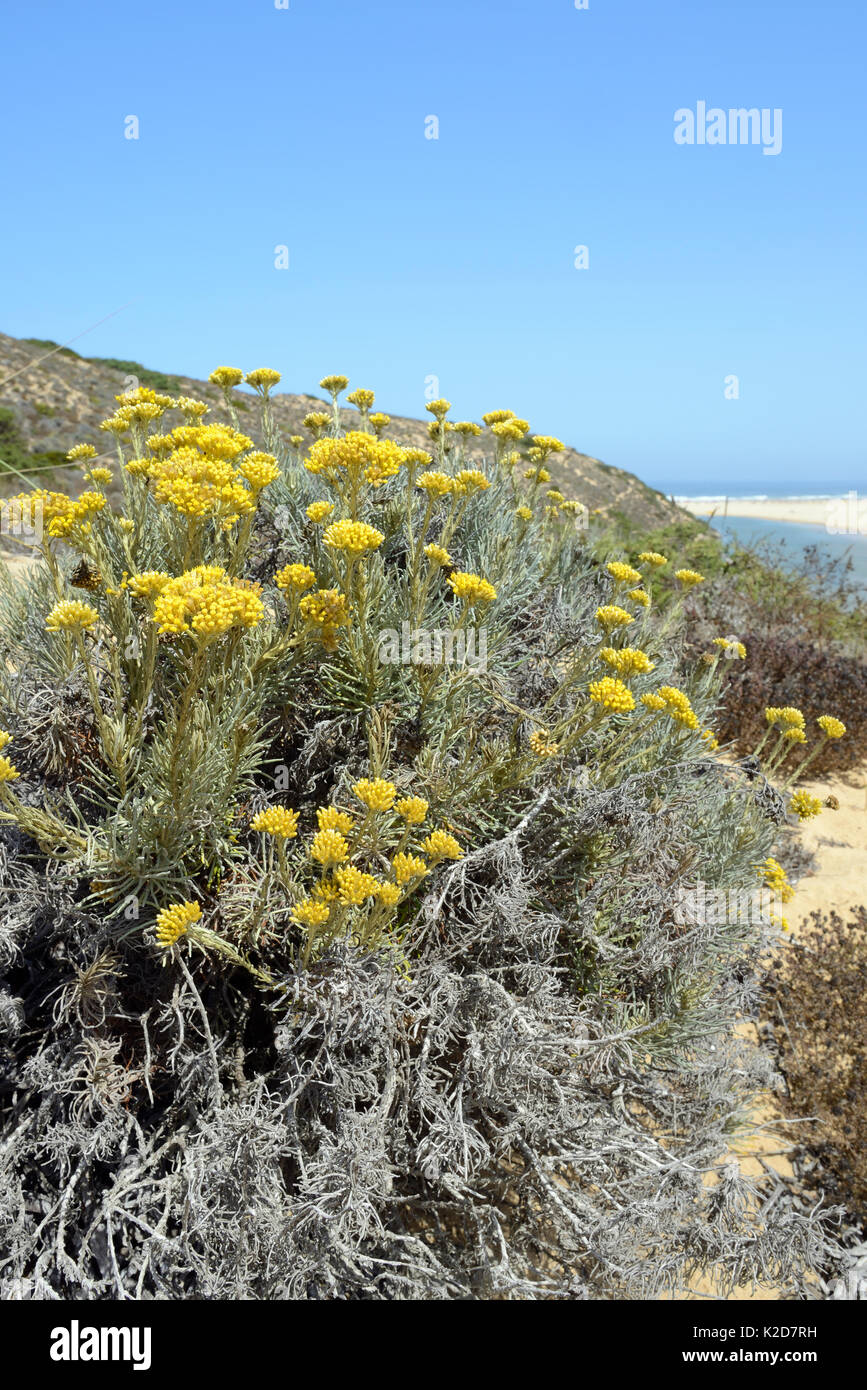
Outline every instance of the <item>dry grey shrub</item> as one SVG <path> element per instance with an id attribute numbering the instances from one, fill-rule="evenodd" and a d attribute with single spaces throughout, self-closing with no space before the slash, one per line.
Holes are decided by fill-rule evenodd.
<path id="1" fill-rule="evenodd" d="M 650 728 L 621 767 L 617 733 L 604 724 L 565 757 L 515 777 L 527 740 L 511 739 L 515 706 L 541 710 L 554 691 L 563 651 L 599 652 L 593 616 L 612 584 L 576 541 L 552 557 L 513 566 L 503 545 L 512 510 L 498 483 L 468 513 L 453 558 L 495 578 L 500 600 L 489 624 L 490 671 L 458 689 L 459 708 L 431 705 L 422 727 L 412 672 L 384 666 L 371 702 L 336 656 L 274 680 L 263 711 L 263 734 L 240 781 L 252 811 L 269 797 L 267 763 L 287 766 L 286 799 L 308 814 L 370 768 L 374 733 L 388 770 L 471 831 L 466 857 L 431 874 L 402 927 L 407 964 L 339 942 L 301 971 L 287 922 L 275 913 L 268 966 L 276 988 L 203 952 L 162 963 L 147 937 L 151 903 L 207 889 L 190 875 L 187 840 L 163 860 L 141 854 L 152 824 L 134 797 L 108 812 L 75 673 L 61 681 L 37 617 L 49 599 L 13 591 L 2 610 L 3 718 L 14 733 L 22 802 L 57 805 L 129 867 L 115 882 L 146 885 L 145 921 L 107 915 L 81 869 L 45 857 L 14 827 L 0 827 L 0 1292 L 6 1299 L 437 1299 L 660 1298 L 709 1269 L 721 1293 L 757 1278 L 776 1281 L 785 1296 L 806 1296 L 812 1271 L 831 1276 L 838 1257 L 831 1210 L 807 1207 L 774 1179 L 747 1179 L 727 1155 L 758 1087 L 776 1084 L 769 1062 L 733 1034 L 737 1015 L 753 1016 L 764 929 L 748 921 L 680 921 L 673 909 L 679 887 L 751 888 L 785 821 L 781 799 L 753 764 L 731 768 Z M 228 938 L 246 942 L 259 884 L 252 856 L 235 857 L 224 825 L 213 843 L 232 867 L 209 904 Z M 262 572 L 302 551 L 312 479 L 298 469 L 262 528 Z M 392 579 L 370 593 L 371 630 L 400 627 L 401 540 L 396 534 L 384 558 Z M 217 804 L 225 764 L 210 752 L 201 762 L 201 806 Z M 676 641 L 656 658 L 655 682 L 677 676 Z M 396 504 L 387 484 L 377 496 L 384 518 Z M 695 701 L 704 722 L 714 713 L 699 691 Z M 229 708 L 227 729 L 253 715 Z"/>

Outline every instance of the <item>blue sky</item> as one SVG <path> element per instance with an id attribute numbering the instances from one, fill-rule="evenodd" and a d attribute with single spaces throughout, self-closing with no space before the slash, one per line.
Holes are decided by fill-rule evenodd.
<path id="1" fill-rule="evenodd" d="M 0 330 L 65 342 L 125 305 L 74 345 L 85 355 L 117 356 L 203 377 L 216 364 L 278 367 L 287 390 L 316 392 L 319 377 L 335 370 L 376 391 L 379 409 L 420 416 L 431 375 L 463 419 L 509 405 L 533 425 L 671 492 L 827 492 L 861 486 L 865 470 L 865 106 L 861 97 L 867 20 L 861 0 L 591 0 L 583 11 L 570 0 L 367 0 L 287 0 L 187 0 L 128 7 L 96 0 L 79 5 L 50 1 L 7 11 L 2 91 L 5 273 Z M 782 151 L 770 157 L 758 145 L 676 145 L 673 113 L 698 103 L 783 110 Z M 574 268 L 575 246 L 589 246 L 589 269 Z M 725 378 L 738 376 L 740 399 L 724 399 Z M 279 245 L 289 247 L 289 270 L 274 268 Z M 439 118 L 439 139 L 424 138 L 429 115 Z M 139 139 L 123 136 L 129 115 L 139 119 Z"/>

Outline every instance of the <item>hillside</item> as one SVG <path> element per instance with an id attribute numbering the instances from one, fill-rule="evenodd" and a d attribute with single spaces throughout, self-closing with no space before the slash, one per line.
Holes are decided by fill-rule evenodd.
<path id="1" fill-rule="evenodd" d="M 54 487 L 79 481 L 78 470 L 70 470 L 68 479 L 49 465 L 59 465 L 73 443 L 89 442 L 106 451 L 106 436 L 98 430 L 98 422 L 114 411 L 116 394 L 130 387 L 133 374 L 139 383 L 172 393 L 212 400 L 218 410 L 222 404 L 220 392 L 205 381 L 148 370 L 138 364 L 86 358 L 50 342 L 14 338 L 0 333 L 0 488 L 7 495 L 20 489 L 21 481 L 14 472 L 4 477 L 4 465 L 26 472 Z M 554 483 L 566 494 L 611 515 L 620 512 L 636 525 L 652 528 L 687 516 L 674 503 L 632 474 L 570 448 L 549 463 Z M 302 422 L 307 413 L 327 406 L 322 397 L 284 392 L 272 396 L 275 420 L 285 434 L 305 434 Z M 388 436 L 406 443 L 428 447 L 427 421 L 392 415 Z M 490 450 L 490 436 L 478 440 L 477 455 Z M 539 432 L 547 430 L 546 421 L 533 421 Z M 377 402 L 377 408 L 387 410 L 387 402 Z"/>

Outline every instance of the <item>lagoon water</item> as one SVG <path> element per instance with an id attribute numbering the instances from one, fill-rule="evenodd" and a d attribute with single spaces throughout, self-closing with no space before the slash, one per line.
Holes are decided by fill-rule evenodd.
<path id="1" fill-rule="evenodd" d="M 823 526 L 765 520 L 753 517 L 715 517 L 709 522 L 722 536 L 729 536 L 746 546 L 763 539 L 776 543 L 782 543 L 794 562 L 800 562 L 806 547 L 815 545 L 826 554 L 837 559 L 848 554 L 852 561 L 851 580 L 858 582 L 862 589 L 867 593 L 867 536 L 855 534 L 832 534 Z"/>

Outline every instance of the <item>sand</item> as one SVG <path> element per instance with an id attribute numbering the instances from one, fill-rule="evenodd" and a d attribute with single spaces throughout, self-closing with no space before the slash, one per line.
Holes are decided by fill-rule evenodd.
<path id="1" fill-rule="evenodd" d="M 722 497 L 677 498 L 679 504 L 694 515 L 706 518 L 713 514 L 719 518 L 726 516 L 752 518 L 765 521 L 790 522 L 826 527 L 834 534 L 849 532 L 853 502 L 847 495 L 831 498 L 769 498 L 765 499 Z M 856 528 L 864 506 L 855 502 Z"/>

